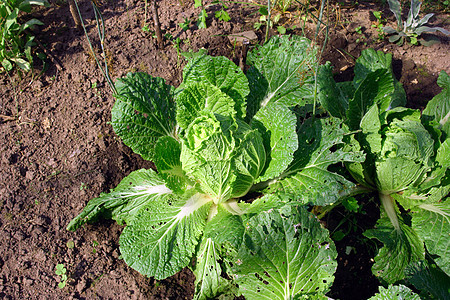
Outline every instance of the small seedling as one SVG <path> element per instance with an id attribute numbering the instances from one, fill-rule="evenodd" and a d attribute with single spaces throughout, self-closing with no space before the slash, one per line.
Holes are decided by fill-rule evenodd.
<path id="1" fill-rule="evenodd" d="M 97 251 L 96 248 L 99 244 L 95 239 L 92 243 L 93 250 L 92 251 L 93 254 L 96 254 Z"/>
<path id="2" fill-rule="evenodd" d="M 88 186 L 84 183 L 82 182 L 80 186 L 80 191 L 88 189 Z"/>
<path id="3" fill-rule="evenodd" d="M 68 240 L 70 241 L 67 241 L 66 245 L 68 249 L 72 249 L 76 246 L 75 245 L 73 240 Z"/>
<path id="4" fill-rule="evenodd" d="M 58 264 L 56 265 L 55 274 L 60 276 L 60 283 L 59 281 L 58 286 L 61 290 L 62 289 L 66 286 L 68 277 L 67 276 L 67 270 L 64 266 L 64 264 Z"/>
<path id="5" fill-rule="evenodd" d="M 383 25 L 385 22 L 386 21 L 382 19 L 381 12 L 379 11 L 374 11 L 373 14 L 375 16 L 376 20 L 372 25 L 373 29 L 374 27 L 378 33 L 377 39 L 377 43 L 378 42 L 384 39 L 385 35 L 383 29 Z"/>
<path id="6" fill-rule="evenodd" d="M 190 20 L 188 18 L 184 17 L 184 21 L 180 23 L 178 23 L 179 27 L 184 31 L 187 31 L 190 27 Z"/>

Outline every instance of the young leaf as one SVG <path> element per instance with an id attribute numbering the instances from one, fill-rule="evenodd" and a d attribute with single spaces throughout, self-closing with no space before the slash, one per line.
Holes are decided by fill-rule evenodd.
<path id="1" fill-rule="evenodd" d="M 275 178 L 281 174 L 289 165 L 292 161 L 294 152 L 298 149 L 298 139 L 296 131 L 296 117 L 290 109 L 285 106 L 274 103 L 260 109 L 251 121 L 251 126 L 258 129 L 262 134 L 267 156 L 267 166 L 263 173 L 255 182 L 265 181 L 269 179 Z"/>
<path id="2" fill-rule="evenodd" d="M 329 170 L 328 167 L 333 164 L 345 162 L 360 162 L 364 161 L 364 156 L 362 152 L 348 152 L 342 149 L 344 142 L 344 135 L 349 133 L 347 127 L 338 119 L 309 119 L 302 124 L 298 130 L 298 134 L 299 146 L 294 155 L 294 160 L 284 173 L 274 180 L 270 182 L 269 188 L 269 192 L 278 192 L 286 193 L 306 203 L 310 202 L 316 205 L 325 205 L 333 203 L 353 188 L 355 184 L 349 181 L 342 176 Z"/>
<path id="3" fill-rule="evenodd" d="M 250 93 L 248 99 L 248 109 L 249 117 L 252 117 L 260 108 L 276 102 L 288 106 L 302 105 L 306 103 L 305 98 L 311 98 L 307 84 L 312 79 L 313 71 L 317 63 L 317 49 L 311 46 L 311 42 L 307 39 L 296 36 L 282 36 L 272 38 L 263 46 L 256 49 L 249 53 L 247 60 L 247 64 L 251 66 L 247 73 L 250 86 Z"/>
<path id="4" fill-rule="evenodd" d="M 239 286 L 239 292 L 248 299 L 291 299 L 295 296 L 321 294 L 326 294 L 333 281 L 337 264 L 335 260 L 337 253 L 333 243 L 329 237 L 327 230 L 323 229 L 316 218 L 302 207 L 286 206 L 279 210 L 273 210 L 256 215 L 247 222 L 245 239 L 233 263 L 234 278 Z"/>
<path id="5" fill-rule="evenodd" d="M 388 110 L 391 103 L 391 96 L 394 91 L 394 86 L 392 77 L 389 75 L 389 71 L 385 69 L 379 69 L 368 74 L 361 82 L 356 90 L 353 99 L 349 100 L 347 115 L 348 123 L 350 130 L 358 130 L 362 119 L 372 105 L 376 103 L 379 107 L 380 111 Z"/>
<path id="6" fill-rule="evenodd" d="M 235 101 L 215 86 L 207 83 L 193 82 L 185 87 L 176 97 L 177 108 L 176 117 L 177 123 L 181 128 L 186 129 L 202 112 L 218 114 L 225 116 L 234 116 L 236 113 L 234 109 Z"/>
<path id="7" fill-rule="evenodd" d="M 191 83 L 197 82 L 208 83 L 217 87 L 235 101 L 235 109 L 239 118 L 243 118 L 246 113 L 246 98 L 250 91 L 248 85 L 248 79 L 239 67 L 227 58 L 225 57 L 213 57 L 205 55 L 199 55 L 189 60 L 183 71 L 183 80 L 182 87 Z"/>
<path id="8" fill-rule="evenodd" d="M 349 96 L 348 99 L 345 95 L 337 85 L 333 78 L 331 64 L 327 63 L 319 68 L 319 72 L 317 77 L 318 87 L 318 97 L 321 104 L 330 114 L 331 116 L 341 118 L 345 118 L 348 106 Z"/>
<path id="9" fill-rule="evenodd" d="M 400 300 L 398 299 L 407 300 L 420 300 L 421 298 L 410 289 L 407 287 L 403 285 L 393 286 L 395 285 L 388 285 L 390 286 L 386 289 L 380 285 L 379 289 L 379 293 L 369 299 L 370 300 Z"/>
<path id="10" fill-rule="evenodd" d="M 212 199 L 206 195 L 196 193 L 188 198 L 169 195 L 159 197 L 146 204 L 125 228 L 120 237 L 120 250 L 125 263 L 145 276 L 152 276 L 158 279 L 164 279 L 173 275 L 188 265 L 204 228 Z"/>
<path id="11" fill-rule="evenodd" d="M 199 117 L 192 122 L 186 131 L 186 138 L 183 142 L 181 157 L 182 166 L 186 173 L 198 182 L 205 193 L 211 195 L 216 203 L 223 202 L 231 198 L 244 196 L 259 175 L 265 164 L 265 152 L 261 136 L 256 130 L 252 130 L 245 122 L 224 116 L 208 114 Z"/>
<path id="12" fill-rule="evenodd" d="M 166 182 L 166 186 L 175 192 L 182 193 L 185 189 L 188 180 L 184 173 L 182 169 L 180 158 L 181 152 L 181 143 L 169 136 L 165 136 L 158 139 L 155 146 L 155 157 L 154 162 L 159 174 L 164 180 Z"/>
<path id="13" fill-rule="evenodd" d="M 362 51 L 360 57 L 356 60 L 355 69 L 355 76 L 353 81 L 355 88 L 358 88 L 362 82 L 370 73 L 381 69 L 385 69 L 389 71 L 388 74 L 392 78 L 394 85 L 394 92 L 389 96 L 392 96 L 391 100 L 390 107 L 404 106 L 406 103 L 406 94 L 401 83 L 396 79 L 392 69 L 392 54 L 388 53 L 384 53 L 381 51 L 376 51 L 373 49 L 367 49 Z"/>
<path id="14" fill-rule="evenodd" d="M 164 182 L 157 173 L 152 170 L 141 169 L 133 172 L 122 180 L 118 186 L 109 193 L 102 194 L 97 198 L 91 199 L 86 206 L 83 211 L 68 224 L 67 229 L 73 232 L 87 222 L 91 223 L 96 221 L 101 217 L 107 219 L 111 219 L 115 220 L 120 224 L 129 223 L 140 209 L 148 203 L 153 201 L 157 198 L 172 193 L 172 191 L 166 187 Z"/>
<path id="15" fill-rule="evenodd" d="M 418 207 L 413 214 L 412 221 L 412 228 L 416 231 L 418 235 L 425 243 L 428 252 L 434 256 L 436 264 L 445 272 L 450 276 L 450 238 L 449 234 L 450 230 L 450 200 L 444 200 L 440 203 L 428 204 L 423 204 Z"/>
<path id="16" fill-rule="evenodd" d="M 162 136 L 175 136 L 175 103 L 173 99 L 173 93 L 174 89 L 171 85 L 166 85 L 162 78 L 156 78 L 144 73 L 129 73 L 126 77 L 116 80 L 116 86 L 117 92 L 116 101 L 111 112 L 112 116 L 111 123 L 116 134 L 120 136 L 123 142 L 146 160 L 153 160 L 154 156 L 154 146 L 157 140 Z"/>

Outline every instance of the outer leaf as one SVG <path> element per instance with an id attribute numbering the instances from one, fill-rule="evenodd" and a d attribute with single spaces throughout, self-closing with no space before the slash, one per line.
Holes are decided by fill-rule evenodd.
<path id="1" fill-rule="evenodd" d="M 388 106 L 393 107 L 402 106 L 406 105 L 406 94 L 401 83 L 396 79 L 392 69 L 392 54 L 388 53 L 384 53 L 381 51 L 376 51 L 373 49 L 366 49 L 361 52 L 361 56 L 357 60 L 355 66 L 355 76 L 353 81 L 355 88 L 358 88 L 363 80 L 372 72 L 377 71 L 375 70 L 385 69 L 389 71 L 389 75 L 392 79 L 394 84 L 394 92 L 390 95 L 392 96 L 390 105 Z"/>
<path id="2" fill-rule="evenodd" d="M 311 97 L 310 88 L 304 84 L 312 79 L 312 74 L 317 62 L 316 56 L 317 52 L 316 48 L 311 47 L 311 43 L 308 39 L 295 36 L 282 36 L 272 38 L 263 46 L 256 49 L 249 53 L 247 60 L 247 64 L 252 66 L 248 71 L 247 76 L 249 80 L 250 88 L 250 94 L 248 98 L 248 112 L 251 118 L 259 108 L 275 102 L 288 106 L 303 105 L 307 102 L 303 99 Z"/>
<path id="3" fill-rule="evenodd" d="M 218 213 L 208 222 L 205 228 L 204 237 L 207 238 L 211 238 L 213 242 L 217 245 L 223 245 L 228 243 L 230 245 L 236 250 L 238 249 L 242 241 L 245 229 L 243 224 L 242 217 L 239 215 L 231 214 L 230 212 L 223 208 L 222 203 L 218 209 Z"/>
<path id="4" fill-rule="evenodd" d="M 175 136 L 175 107 L 173 99 L 173 87 L 165 84 L 163 78 L 154 78 L 147 74 L 143 73 L 129 73 L 127 76 L 116 81 L 117 94 L 115 103 L 111 113 L 112 117 L 111 123 L 116 134 L 120 136 L 124 143 L 147 160 L 152 160 L 154 157 L 154 145 L 160 136 Z"/>
<path id="5" fill-rule="evenodd" d="M 418 289 L 423 293 L 426 298 L 430 298 L 429 295 L 433 295 L 432 299 L 449 299 L 450 295 L 450 277 L 440 269 L 436 265 L 434 262 L 429 259 L 414 263 L 409 266 L 406 271 L 408 281 L 414 285 Z"/>
<path id="6" fill-rule="evenodd" d="M 399 219 L 398 228 L 395 229 L 388 217 L 384 216 L 377 221 L 376 229 L 367 230 L 364 235 L 369 238 L 376 238 L 384 244 L 384 247 L 380 249 L 375 259 L 375 263 L 372 268 L 373 273 L 389 285 L 405 278 L 405 268 L 412 262 L 423 260 L 425 257 L 425 251 L 423 243 L 414 230 L 413 230 Z"/>
<path id="7" fill-rule="evenodd" d="M 325 294 L 333 282 L 337 264 L 335 260 L 337 253 L 333 243 L 328 235 L 328 231 L 323 229 L 316 218 L 302 207 L 285 206 L 281 209 L 259 214 L 249 220 L 247 225 L 245 243 L 243 243 L 233 264 L 234 278 L 239 286 L 239 291 L 248 299 L 290 299 L 297 295 Z"/>
<path id="8" fill-rule="evenodd" d="M 386 54 L 381 51 L 376 51 L 373 49 L 367 49 L 362 51 L 360 56 L 356 61 L 354 70 L 355 76 L 353 80 L 354 86 L 357 88 L 366 77 L 371 73 L 377 70 L 384 69 L 391 71 L 392 67 L 392 54 L 388 53 Z"/>
<path id="9" fill-rule="evenodd" d="M 443 89 L 441 93 L 435 96 L 427 105 L 427 106 L 423 112 L 423 115 L 426 120 L 434 120 L 439 124 L 441 129 L 446 133 L 448 138 L 450 135 L 450 120 L 449 122 L 450 114 L 450 77 L 445 71 L 441 71 L 437 82 L 439 86 Z"/>
<path id="10" fill-rule="evenodd" d="M 393 286 L 395 285 L 388 285 L 390 286 L 386 289 L 380 285 L 379 289 L 379 293 L 369 299 L 370 300 L 420 300 L 421 298 L 410 289 L 407 287 L 403 285 Z"/>
<path id="11" fill-rule="evenodd" d="M 450 235 L 449 237 L 450 229 L 450 201 L 446 200 L 440 203 L 430 204 L 422 204 L 413 215 L 412 222 L 412 226 L 420 238 L 425 241 L 426 247 L 429 253 L 437 257 L 435 260 L 436 264 L 445 272 L 450 276 Z"/>
<path id="12" fill-rule="evenodd" d="M 251 125 L 253 128 L 257 128 L 262 134 L 267 156 L 267 166 L 256 182 L 264 181 L 279 176 L 288 166 L 292 162 L 294 153 L 298 147 L 298 139 L 296 131 L 296 117 L 291 110 L 284 106 L 276 104 L 271 104 L 259 110 L 252 120 Z"/>
<path id="13" fill-rule="evenodd" d="M 195 283 L 195 295 L 194 299 L 210 299 L 217 295 L 220 289 L 227 285 L 225 278 L 221 277 L 222 270 L 219 263 L 220 257 L 215 244 L 211 238 L 205 238 L 201 244 L 197 256 L 197 260 L 194 272 L 196 278 Z"/>
<path id="14" fill-rule="evenodd" d="M 293 162 L 284 173 L 274 180 L 270 182 L 269 191 L 286 193 L 306 203 L 311 202 L 315 205 L 325 205 L 333 203 L 339 199 L 339 198 L 356 185 L 349 181 L 342 176 L 327 169 L 330 165 L 345 162 L 360 162 L 364 161 L 364 156 L 362 152 L 348 152 L 342 149 L 344 142 L 344 135 L 348 133 L 348 129 L 339 119 L 329 119 L 310 119 L 300 126 L 298 130 L 299 142 L 299 148 L 295 153 Z"/>
<path id="15" fill-rule="evenodd" d="M 394 85 L 392 77 L 389 75 L 389 71 L 385 69 L 379 69 L 367 75 L 364 80 L 362 80 L 357 89 L 353 98 L 349 102 L 347 114 L 349 129 L 355 130 L 359 129 L 360 121 L 372 105 L 376 103 L 382 112 L 388 109 L 392 100 L 391 96 L 394 91 Z"/>
<path id="16" fill-rule="evenodd" d="M 212 199 L 208 195 L 194 194 L 188 199 L 171 196 L 160 197 L 144 206 L 124 230 L 120 238 L 120 248 L 124 261 L 131 267 L 146 276 L 152 276 L 158 279 L 163 279 L 173 275 L 189 264 L 200 236 L 203 230 Z"/>
<path id="17" fill-rule="evenodd" d="M 185 188 L 188 181 L 187 177 L 182 169 L 180 158 L 181 152 L 181 145 L 178 141 L 173 138 L 168 136 L 164 136 L 159 139 L 156 143 L 155 148 L 155 157 L 154 161 L 160 176 L 165 180 L 166 184 L 171 190 L 179 193 L 183 192 Z"/>
<path id="18" fill-rule="evenodd" d="M 181 128 L 186 129 L 189 125 L 196 117 L 200 116 L 202 112 L 209 112 L 226 116 L 235 116 L 236 113 L 234 109 L 235 102 L 217 87 L 207 83 L 191 83 L 184 88 L 181 93 L 178 94 L 176 98 L 177 106 L 177 112 L 176 117 L 177 123 Z"/>
<path id="19" fill-rule="evenodd" d="M 109 193 L 101 194 L 100 197 L 90 200 L 82 212 L 70 222 L 66 229 L 74 231 L 87 222 L 91 223 L 96 221 L 101 217 L 107 219 L 114 219 L 121 225 L 130 222 L 141 208 L 149 203 L 162 196 L 173 192 L 165 186 L 165 183 L 159 175 L 152 170 L 141 169 L 133 172 L 122 180 L 118 186 Z"/>
<path id="20" fill-rule="evenodd" d="M 318 97 L 322 105 L 332 116 L 340 118 L 345 118 L 349 100 L 337 85 L 333 78 L 331 64 L 327 63 L 327 64 L 320 67 L 318 76 L 317 80 L 318 84 Z"/>
<path id="21" fill-rule="evenodd" d="M 246 115 L 246 98 L 250 91 L 248 85 L 248 79 L 239 67 L 226 57 L 213 57 L 204 55 L 202 56 L 197 56 L 190 60 L 183 70 L 183 86 L 196 82 L 209 83 L 217 87 L 235 101 L 235 109 L 239 117 L 242 118 Z"/>

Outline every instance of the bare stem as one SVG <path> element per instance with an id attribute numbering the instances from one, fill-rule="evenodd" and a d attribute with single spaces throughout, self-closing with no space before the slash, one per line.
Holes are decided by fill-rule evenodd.
<path id="1" fill-rule="evenodd" d="M 157 45 L 159 49 L 163 48 L 163 39 L 161 31 L 160 23 L 158 13 L 156 0 L 154 0 L 153 3 L 152 10 L 154 23 L 155 31 L 157 39 Z"/>

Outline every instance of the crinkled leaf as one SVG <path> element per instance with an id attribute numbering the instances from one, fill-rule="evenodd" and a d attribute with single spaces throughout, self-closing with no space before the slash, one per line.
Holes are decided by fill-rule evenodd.
<path id="1" fill-rule="evenodd" d="M 361 54 L 356 61 L 354 70 L 355 76 L 353 80 L 354 86 L 357 88 L 366 77 L 371 73 L 377 70 L 381 69 L 385 69 L 390 71 L 392 67 L 392 54 L 388 53 L 385 54 L 381 51 L 376 51 L 373 49 L 366 49 L 361 52 Z"/>
<path id="2" fill-rule="evenodd" d="M 401 83 L 396 79 L 392 69 L 392 54 L 388 53 L 384 53 L 381 51 L 376 51 L 373 49 L 364 49 L 361 53 L 356 62 L 355 67 L 355 76 L 353 80 L 355 88 L 358 88 L 362 82 L 370 73 L 380 69 L 384 69 L 388 70 L 388 76 L 392 78 L 394 86 L 394 90 L 391 95 L 392 97 L 389 104 L 390 107 L 404 106 L 406 103 L 406 94 Z"/>
<path id="3" fill-rule="evenodd" d="M 384 214 L 378 221 L 375 229 L 368 230 L 363 234 L 369 238 L 375 238 L 384 244 L 375 258 L 375 262 L 372 268 L 372 272 L 383 281 L 389 284 L 394 283 L 405 278 L 405 269 L 410 263 L 423 260 L 425 256 L 425 251 L 422 240 L 418 237 L 417 233 L 400 219 L 398 221 L 398 228 L 395 228 L 388 217 Z"/>
<path id="4" fill-rule="evenodd" d="M 381 153 L 378 154 L 380 158 L 374 163 L 377 171 L 377 186 L 379 190 L 386 194 L 401 191 L 408 187 L 411 184 L 423 181 L 425 173 L 431 169 L 431 157 L 433 153 L 433 148 L 434 142 L 429 133 L 420 122 L 406 119 L 401 120 L 394 120 L 390 122 L 389 127 L 384 133 L 385 137 Z"/>
<path id="5" fill-rule="evenodd" d="M 214 197 L 216 203 L 223 202 L 233 197 L 240 197 L 245 195 L 264 167 L 265 161 L 265 152 L 261 136 L 256 130 L 252 130 L 245 122 L 228 117 L 209 114 L 198 117 L 188 128 L 186 132 L 186 138 L 183 143 L 181 157 L 183 169 L 190 176 L 200 183 L 200 188 L 206 193 Z"/>
<path id="6" fill-rule="evenodd" d="M 219 207 L 217 213 L 207 224 L 205 228 L 204 237 L 207 238 L 211 238 L 214 243 L 218 245 L 222 245 L 227 243 L 237 250 L 240 245 L 241 244 L 245 229 L 243 224 L 242 217 L 239 215 L 230 213 L 230 212 L 222 207 L 226 203 L 222 203 Z"/>
<path id="7" fill-rule="evenodd" d="M 384 111 L 388 109 L 391 103 L 392 98 L 391 96 L 394 91 L 394 85 L 392 76 L 390 76 L 388 69 L 379 69 L 368 74 L 361 82 L 355 92 L 353 99 L 350 100 L 348 106 L 347 116 L 349 128 L 353 130 L 359 130 L 360 122 L 371 106 L 376 103 L 379 107 L 380 111 Z"/>
<path id="8" fill-rule="evenodd" d="M 197 118 L 188 128 L 186 132 L 186 140 L 184 140 L 182 146 L 181 159 L 183 170 L 196 181 L 200 183 L 200 186 L 204 192 L 214 197 L 216 203 L 225 201 L 232 197 L 232 184 L 236 179 L 236 175 L 232 166 L 232 157 L 236 147 L 236 143 L 231 133 L 236 131 L 237 125 L 231 118 L 223 118 L 222 122 L 218 121 L 215 115 L 208 114 Z"/>
<path id="9" fill-rule="evenodd" d="M 446 133 L 448 138 L 450 135 L 450 120 L 449 122 L 450 114 L 450 77 L 445 71 L 441 71 L 437 83 L 443 90 L 430 101 L 427 106 L 423 112 L 423 115 L 426 120 L 433 120 L 437 122 L 442 130 Z"/>
<path id="10" fill-rule="evenodd" d="M 243 118 L 246 113 L 246 98 L 250 91 L 247 77 L 245 75 L 239 67 L 226 57 L 213 57 L 205 55 L 200 55 L 189 60 L 183 71 L 183 82 L 182 86 L 188 85 L 195 82 L 208 83 L 217 87 L 235 101 L 235 107 L 238 117 Z"/>
<path id="11" fill-rule="evenodd" d="M 280 37 L 272 37 L 264 46 L 256 48 L 248 54 L 247 60 L 247 64 L 251 66 L 247 73 L 250 86 L 250 93 L 248 97 L 248 110 L 249 118 L 253 116 L 259 108 L 275 102 L 283 104 L 287 106 L 304 105 L 306 103 L 305 98 L 311 98 L 310 88 L 308 86 L 313 78 L 313 72 L 317 63 L 317 49 L 311 46 L 311 41 L 303 37 L 285 35 Z"/>
<path id="12" fill-rule="evenodd" d="M 339 163 L 348 162 L 360 162 L 364 161 L 364 156 L 362 152 L 358 151 L 347 151 L 342 148 L 344 141 L 344 135 L 348 134 L 348 128 L 338 119 L 329 118 L 327 119 L 308 119 L 298 128 L 299 144 L 298 150 L 295 153 L 293 162 L 284 173 L 280 175 L 277 179 L 272 181 L 269 187 L 269 192 L 280 192 L 288 194 L 295 198 L 298 198 L 305 203 L 311 202 L 315 205 L 325 205 L 333 203 L 349 190 L 356 185 L 349 181 L 339 174 L 329 170 L 329 166 Z"/>
<path id="13" fill-rule="evenodd" d="M 67 229 L 73 231 L 77 229 L 87 222 L 92 223 L 98 220 L 99 218 L 112 219 L 116 220 L 120 224 L 129 223 L 135 216 L 140 209 L 148 203 L 161 196 L 170 194 L 172 191 L 165 186 L 165 183 L 159 175 L 152 170 L 141 169 L 133 172 L 122 180 L 118 186 L 109 193 L 102 194 L 97 198 L 91 199 L 86 206 L 83 211 L 68 224 Z"/>
<path id="14" fill-rule="evenodd" d="M 202 112 L 209 112 L 226 116 L 235 116 L 236 113 L 234 109 L 235 101 L 217 87 L 208 83 L 198 82 L 193 82 L 184 87 L 184 88 L 176 97 L 177 108 L 176 117 L 177 123 L 181 128 L 186 129 L 193 121 L 196 117 L 200 116 Z"/>
<path id="15" fill-rule="evenodd" d="M 318 84 L 318 98 L 321 104 L 332 116 L 340 118 L 345 118 L 348 106 L 349 96 L 348 99 L 345 95 L 337 85 L 333 78 L 332 69 L 331 64 L 328 63 L 320 67 L 317 80 Z"/>
<path id="16" fill-rule="evenodd" d="M 158 139 L 155 146 L 155 154 L 154 162 L 161 178 L 163 178 L 167 185 L 172 191 L 180 193 L 183 192 L 188 182 L 187 178 L 182 168 L 180 159 L 181 151 L 181 143 L 169 136 L 165 136 Z"/>
<path id="17" fill-rule="evenodd" d="M 111 112 L 112 116 L 111 123 L 116 134 L 120 136 L 123 142 L 146 160 L 153 160 L 154 156 L 154 146 L 157 140 L 162 136 L 174 136 L 175 128 L 175 103 L 173 99 L 173 87 L 165 84 L 163 78 L 156 78 L 144 73 L 130 73 L 125 77 L 117 80 L 115 85 L 117 90 L 116 101 Z"/>
<path id="18" fill-rule="evenodd" d="M 409 288 L 403 285 L 393 286 L 395 285 L 389 285 L 387 289 L 381 286 L 379 288 L 379 292 L 369 299 L 370 300 L 420 300 L 421 298 Z"/>
<path id="19" fill-rule="evenodd" d="M 296 131 L 296 117 L 290 109 L 285 106 L 274 103 L 260 109 L 252 120 L 251 125 L 253 128 L 257 128 L 262 134 L 267 157 L 266 168 L 257 180 L 257 182 L 274 178 L 280 175 L 289 165 L 292 161 L 294 152 L 298 149 L 298 139 Z"/>
<path id="20" fill-rule="evenodd" d="M 449 299 L 450 295 L 450 277 L 445 273 L 427 256 L 426 260 L 417 262 L 410 264 L 406 270 L 407 280 L 411 283 L 418 289 L 421 291 L 425 299 L 431 298 L 432 299 Z M 431 294 L 434 297 L 430 297 Z"/>
<path id="21" fill-rule="evenodd" d="M 247 221 L 245 241 L 239 250 L 232 267 L 234 278 L 239 286 L 239 292 L 248 299 L 290 299 L 296 295 L 325 294 L 333 282 L 337 264 L 335 260 L 337 253 L 327 230 L 322 228 L 316 217 L 301 207 L 286 206 L 281 209 L 261 213 Z"/>
<path id="22" fill-rule="evenodd" d="M 431 204 L 424 204 L 420 205 L 413 214 L 412 221 L 412 228 L 416 231 L 418 235 L 425 243 L 428 252 L 435 257 L 436 264 L 445 272 L 450 275 L 450 201 L 446 200 L 441 201 L 443 202 Z"/>
<path id="23" fill-rule="evenodd" d="M 173 275 L 188 265 L 194 252 L 200 236 L 204 228 L 212 199 L 208 196 L 196 193 L 188 198 L 172 195 L 157 197 L 142 208 L 124 230 L 120 237 L 120 250 L 125 263 L 145 276 L 152 276 L 159 280 Z"/>
<path id="24" fill-rule="evenodd" d="M 252 216 L 260 213 L 264 211 L 268 211 L 272 209 L 278 209 L 284 206 L 289 203 L 289 204 L 294 202 L 286 195 L 282 194 L 266 194 L 261 197 L 254 200 L 251 204 L 246 210 L 246 216 Z"/>
<path id="25" fill-rule="evenodd" d="M 450 192 L 450 172 L 446 172 L 445 176 L 439 181 L 439 185 L 426 188 L 422 188 L 423 185 L 419 185 L 418 187 L 411 187 L 404 191 L 398 193 L 392 194 L 392 197 L 396 199 L 405 209 L 413 209 L 420 206 L 420 205 L 437 203 L 447 196 Z"/>
<path id="26" fill-rule="evenodd" d="M 194 272 L 195 278 L 195 294 L 194 299 L 211 299 L 219 293 L 221 289 L 225 288 L 228 283 L 226 279 L 221 276 L 222 270 L 219 261 L 221 259 L 215 243 L 211 238 L 204 238 L 197 253 L 197 258 Z"/>

